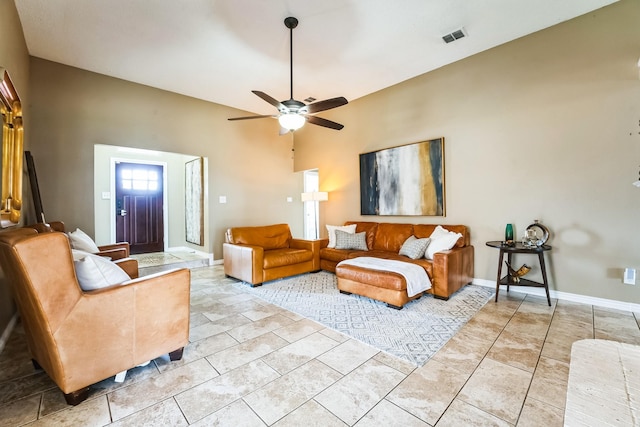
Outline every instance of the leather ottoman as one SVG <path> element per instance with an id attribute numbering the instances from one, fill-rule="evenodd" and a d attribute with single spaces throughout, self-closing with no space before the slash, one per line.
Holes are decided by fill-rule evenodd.
<path id="1" fill-rule="evenodd" d="M 386 303 L 388 307 L 400 310 L 407 302 L 422 297 L 422 292 L 412 297 L 407 296 L 407 287 L 405 279 L 402 275 L 394 272 L 370 269 L 362 267 L 349 265 L 339 265 L 335 267 L 339 292 L 346 294 L 355 294 L 381 301 Z"/>

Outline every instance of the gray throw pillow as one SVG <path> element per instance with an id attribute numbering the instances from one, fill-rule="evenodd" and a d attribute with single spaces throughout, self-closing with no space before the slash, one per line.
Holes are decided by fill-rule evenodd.
<path id="1" fill-rule="evenodd" d="M 366 232 L 356 233 L 349 233 L 339 230 L 335 230 L 336 236 L 336 249 L 347 249 L 369 251 L 366 243 Z"/>
<path id="2" fill-rule="evenodd" d="M 431 240 L 430 238 L 423 238 L 419 239 L 414 236 L 410 236 L 403 244 L 399 252 L 400 255 L 406 256 L 412 259 L 418 259 L 423 257 L 428 246 Z"/>

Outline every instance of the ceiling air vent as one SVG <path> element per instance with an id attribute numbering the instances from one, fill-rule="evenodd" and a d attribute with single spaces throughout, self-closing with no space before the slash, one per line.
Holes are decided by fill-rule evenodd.
<path id="1" fill-rule="evenodd" d="M 442 38 L 446 43 L 450 43 L 464 37 L 466 37 L 466 32 L 463 27 L 449 34 L 442 36 Z"/>

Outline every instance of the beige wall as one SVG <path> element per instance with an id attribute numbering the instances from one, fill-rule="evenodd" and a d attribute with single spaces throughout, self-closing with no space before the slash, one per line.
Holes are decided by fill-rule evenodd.
<path id="1" fill-rule="evenodd" d="M 30 100 L 28 88 L 29 70 L 29 59 L 25 41 L 13 0 L 0 0 L 0 67 L 5 68 L 9 73 L 16 89 L 22 100 L 25 131 L 25 149 L 29 150 L 30 134 L 29 107 Z M 6 328 L 15 311 L 15 306 L 10 295 L 8 284 L 4 281 L 4 277 L 0 273 L 0 337 Z"/>
<path id="2" fill-rule="evenodd" d="M 208 200 L 210 247 L 215 259 L 221 259 L 224 230 L 230 226 L 267 224 L 279 222 L 289 223 L 295 235 L 302 236 L 302 204 L 299 197 L 302 187 L 302 175 L 293 172 L 291 136 L 278 137 L 278 123 L 269 119 L 243 122 L 229 122 L 227 118 L 247 113 L 223 106 L 96 74 L 32 57 L 31 63 L 32 121 L 32 146 L 46 218 L 64 220 L 69 229 L 81 228 L 94 235 L 94 144 L 122 146 L 163 151 L 208 158 Z M 175 216 L 168 221 L 180 221 L 169 226 L 184 229 L 184 220 Z M 228 204 L 217 203 L 219 195 L 226 195 Z M 293 197 L 293 204 L 286 201 L 288 196 Z"/>
<path id="3" fill-rule="evenodd" d="M 185 163 L 194 160 L 197 156 L 138 149 L 133 150 L 128 147 L 120 147 L 96 144 L 94 148 L 94 197 L 95 239 L 98 245 L 110 243 L 115 239 L 115 182 L 114 170 L 116 161 L 123 162 L 159 164 L 164 168 L 165 180 L 163 209 L 166 217 L 165 226 L 165 249 L 178 248 L 187 248 L 211 253 L 211 236 L 209 232 L 208 210 L 204 208 L 204 242 L 202 246 L 186 242 L 185 229 Z M 111 193 L 111 199 L 105 199 L 101 197 L 103 192 Z M 204 158 L 204 170 L 208 171 L 208 159 Z"/>
<path id="4" fill-rule="evenodd" d="M 548 259 L 553 290 L 640 304 L 640 287 L 622 284 L 623 267 L 640 268 L 640 189 L 632 186 L 640 168 L 640 84 L 637 65 L 640 54 L 640 1 L 624 0 L 619 3 L 474 56 L 365 97 L 325 115 L 346 125 L 341 132 L 305 128 L 296 134 L 296 170 L 319 168 L 321 191 L 331 191 L 329 202 L 322 204 L 321 221 L 325 224 L 339 224 L 347 220 L 361 219 L 397 222 L 468 224 L 475 249 L 475 278 L 495 281 L 498 251 L 485 246 L 486 240 L 503 240 L 505 223 L 514 223 L 518 238 L 535 218 L 551 228 L 553 250 Z M 360 217 L 358 153 L 440 137 L 445 136 L 446 217 Z M 524 256 L 516 261 L 536 264 L 535 260 Z"/>

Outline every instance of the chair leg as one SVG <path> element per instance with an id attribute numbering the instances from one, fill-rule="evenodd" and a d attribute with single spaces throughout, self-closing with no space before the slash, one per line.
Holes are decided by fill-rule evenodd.
<path id="1" fill-rule="evenodd" d="M 169 357 L 171 361 L 176 361 L 181 360 L 181 359 L 183 355 L 184 347 L 182 347 L 178 349 L 169 353 Z"/>
<path id="2" fill-rule="evenodd" d="M 88 398 L 89 392 L 89 386 L 81 389 L 64 395 L 66 401 L 68 405 L 76 406 Z"/>

